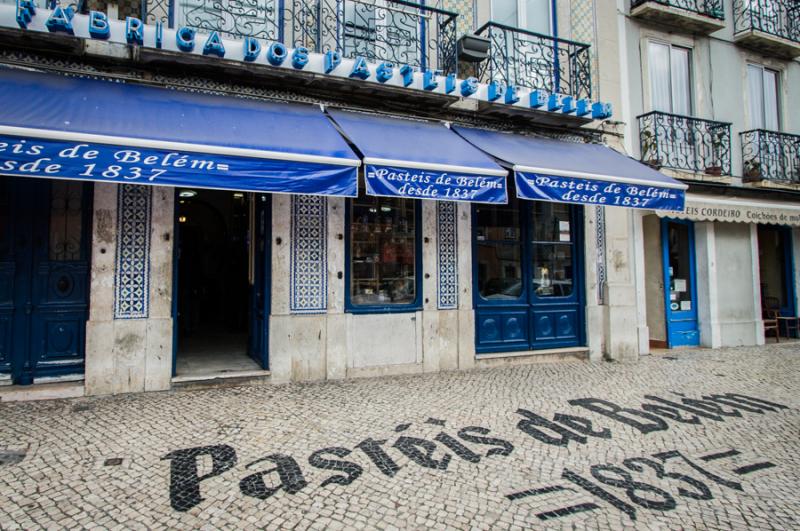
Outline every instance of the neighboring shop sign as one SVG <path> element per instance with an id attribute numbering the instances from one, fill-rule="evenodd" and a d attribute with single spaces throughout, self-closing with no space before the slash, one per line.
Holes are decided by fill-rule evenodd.
<path id="1" fill-rule="evenodd" d="M 216 154 L 174 151 L 93 143 L 85 143 L 4 136 L 0 135 L 0 173 L 11 176 L 33 177 L 172 186 L 185 186 L 231 190 L 344 196 L 353 197 L 357 195 L 356 167 L 294 160 L 277 160 Z"/>
<path id="2" fill-rule="evenodd" d="M 506 186 L 506 176 L 484 175 L 409 169 L 366 164 L 365 168 L 366 186 L 368 195 L 452 201 L 462 201 L 478 203 L 492 203 L 503 204 L 507 203 Z"/>
<path id="3" fill-rule="evenodd" d="M 166 28 L 160 21 L 150 26 L 137 17 L 127 17 L 125 21 L 110 20 L 104 12 L 90 11 L 88 15 L 75 14 L 72 7 L 57 6 L 52 11 L 35 7 L 34 0 L 16 0 L 16 5 L 0 5 L 0 26 L 25 29 L 31 31 L 69 35 L 84 39 L 105 41 L 198 56 L 212 57 L 292 71 L 303 71 L 334 78 L 349 78 L 376 85 L 382 85 L 437 94 L 458 96 L 523 109 L 529 109 L 601 120 L 611 118 L 611 104 L 582 99 L 509 85 L 496 81 L 487 84 L 479 82 L 476 78 L 458 79 L 454 74 L 442 75 L 436 70 L 419 71 L 415 67 L 387 62 L 370 62 L 363 56 L 348 58 L 333 50 L 322 53 L 315 53 L 304 47 L 291 48 L 279 42 L 263 41 L 253 37 L 238 39 L 223 38 L 218 32 L 202 33 L 191 27 Z"/>
<path id="4" fill-rule="evenodd" d="M 676 211 L 684 210 L 684 191 L 680 189 L 638 184 L 633 184 L 572 177 L 545 175 L 515 171 L 518 198 L 525 199 L 555 201 L 559 202 L 581 204 Z M 672 215 L 669 211 L 664 215 Z"/>
<path id="5" fill-rule="evenodd" d="M 787 203 L 785 204 L 755 200 L 739 199 L 719 199 L 699 196 L 687 195 L 685 210 L 678 212 L 658 212 L 658 216 L 699 221 L 713 221 L 783 225 L 800 227 L 800 205 Z"/>

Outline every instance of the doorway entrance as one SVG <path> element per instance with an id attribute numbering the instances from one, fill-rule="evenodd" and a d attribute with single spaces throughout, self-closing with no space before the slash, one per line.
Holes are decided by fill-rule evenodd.
<path id="1" fill-rule="evenodd" d="M 508 205 L 473 205 L 473 285 L 476 314 L 476 350 L 478 354 L 502 352 L 537 350 L 581 346 L 585 345 L 583 275 L 582 207 L 559 203 L 518 200 L 510 189 Z"/>
<path id="2" fill-rule="evenodd" d="M 202 377 L 236 372 L 260 370 L 267 368 L 268 269 L 269 196 L 229 191 L 179 189 L 176 200 L 176 254 L 174 312 L 175 316 L 174 377 Z"/>
<path id="3" fill-rule="evenodd" d="M 778 310 L 781 317 L 790 317 L 796 315 L 791 235 L 791 230 L 787 227 L 758 225 L 758 244 L 761 302 L 763 310 Z"/>
<path id="4" fill-rule="evenodd" d="M 40 179 L 0 177 L 0 374 L 10 375 L 12 383 L 26 385 L 42 379 L 84 374 L 85 324 L 88 317 L 88 298 L 89 250 L 91 219 L 91 184 L 78 181 L 53 181 Z"/>
<path id="5" fill-rule="evenodd" d="M 665 310 L 668 348 L 698 346 L 700 342 L 698 324 L 695 263 L 694 226 L 691 221 L 664 219 L 662 223 L 662 239 Z"/>

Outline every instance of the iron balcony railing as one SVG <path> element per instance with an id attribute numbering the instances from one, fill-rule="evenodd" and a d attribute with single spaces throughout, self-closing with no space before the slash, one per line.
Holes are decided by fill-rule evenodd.
<path id="1" fill-rule="evenodd" d="M 731 175 L 731 142 L 730 123 L 720 122 L 655 111 L 637 117 L 639 121 L 641 160 L 653 166 L 708 173 L 714 175 Z"/>
<path id="2" fill-rule="evenodd" d="M 489 22 L 477 30 L 477 34 L 490 39 L 489 57 L 478 65 L 477 76 L 482 82 L 501 81 L 507 84 L 575 96 L 579 98 L 591 98 L 591 58 L 589 45 L 544 35 L 492 22 Z"/>
<path id="3" fill-rule="evenodd" d="M 203 32 L 216 31 L 226 37 L 239 38 L 250 36 L 267 41 L 278 41 L 290 47 L 303 46 L 314 52 L 338 51 L 345 57 L 363 56 L 372 61 L 385 61 L 400 65 L 409 65 L 424 70 L 441 70 L 444 74 L 456 73 L 456 13 L 403 0 L 143 0 L 143 19 L 148 23 L 159 21 L 171 27 L 189 26 Z"/>
<path id="4" fill-rule="evenodd" d="M 720 20 L 724 20 L 724 13 L 723 0 L 632 0 L 631 7 L 634 8 L 647 3 L 655 3 L 666 6 L 713 18 Z"/>
<path id="5" fill-rule="evenodd" d="M 734 34 L 753 30 L 769 34 L 796 42 L 800 42 L 800 3 L 796 0 L 734 0 Z"/>
<path id="6" fill-rule="evenodd" d="M 762 179 L 779 182 L 794 183 L 800 183 L 800 136 L 760 129 L 741 132 L 740 137 L 742 146 L 743 176 L 747 179 Z"/>

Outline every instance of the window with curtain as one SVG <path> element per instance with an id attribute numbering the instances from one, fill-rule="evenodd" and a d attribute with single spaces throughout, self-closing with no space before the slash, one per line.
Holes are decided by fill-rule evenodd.
<path id="1" fill-rule="evenodd" d="M 750 124 L 753 129 L 764 129 L 776 131 L 780 130 L 779 115 L 779 85 L 778 72 L 765 68 L 760 65 L 748 64 L 748 76 Z"/>
<path id="2" fill-rule="evenodd" d="M 691 99 L 691 72 L 690 68 L 691 56 L 691 51 L 686 48 L 655 42 L 648 42 L 648 65 L 650 85 L 650 97 L 652 110 L 689 116 L 692 112 Z"/>
<path id="3" fill-rule="evenodd" d="M 551 26 L 551 0 L 491 0 L 491 17 L 494 22 L 535 32 L 549 35 L 553 32 Z"/>

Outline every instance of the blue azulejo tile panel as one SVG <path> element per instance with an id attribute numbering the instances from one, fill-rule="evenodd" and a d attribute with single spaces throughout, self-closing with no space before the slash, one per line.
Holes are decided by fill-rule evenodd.
<path id="1" fill-rule="evenodd" d="M 526 310 L 510 311 L 486 311 L 478 310 L 476 322 L 478 335 L 478 344 L 486 346 L 490 345 L 512 347 L 528 344 L 528 316 Z"/>
<path id="2" fill-rule="evenodd" d="M 437 298 L 439 309 L 456 309 L 458 305 L 458 245 L 457 222 L 457 206 L 455 202 L 437 201 L 437 265 L 438 269 Z"/>
<path id="3" fill-rule="evenodd" d="M 147 186 L 125 184 L 118 187 L 118 213 L 115 282 L 114 319 L 146 319 L 149 313 L 150 256 L 152 196 L 152 189 Z"/>
<path id="4" fill-rule="evenodd" d="M 290 313 L 325 313 L 327 309 L 327 198 L 319 196 L 293 195 L 291 199 L 291 244 L 290 267 Z"/>

